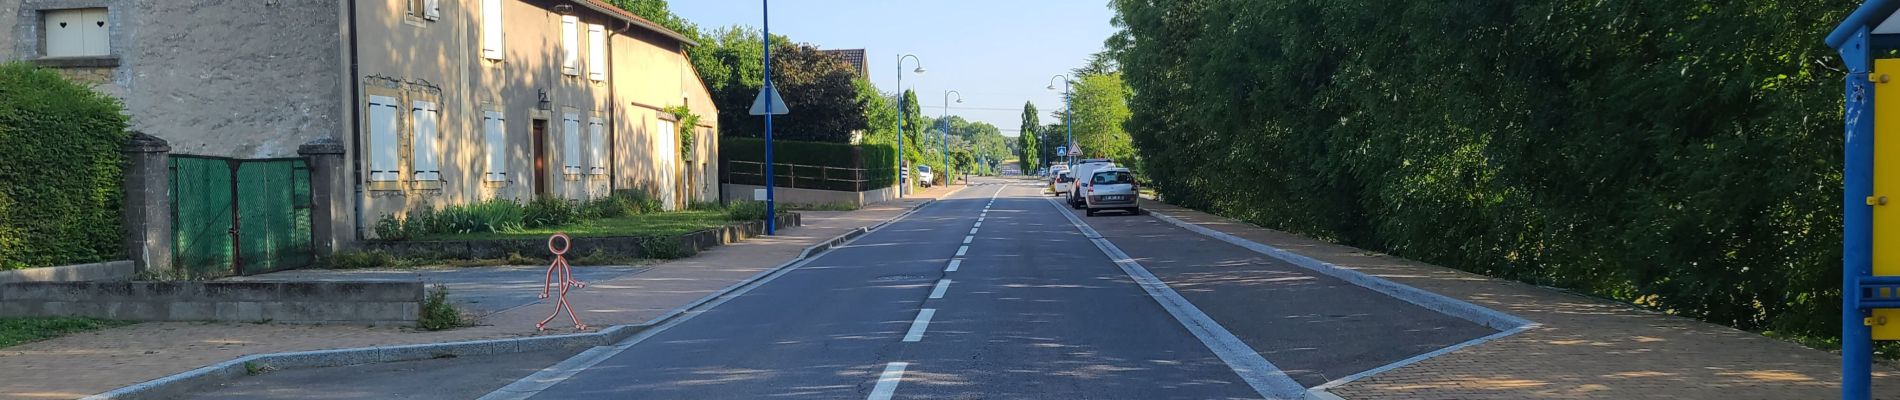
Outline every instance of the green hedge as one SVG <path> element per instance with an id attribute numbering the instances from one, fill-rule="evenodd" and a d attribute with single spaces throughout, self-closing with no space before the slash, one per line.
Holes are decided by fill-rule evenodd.
<path id="1" fill-rule="evenodd" d="M 1731 326 L 1797 336 L 1833 336 L 1839 333 L 1843 73 L 1838 58 L 1820 40 L 1852 7 L 1852 2 L 1777 2 L 1715 7 L 1705 2 L 1639 0 L 1575 1 L 1280 0 L 1112 1 L 1125 31 L 1110 41 L 1132 93 L 1129 128 L 1154 188 L 1172 202 L 1278 228 L 1466 270 L 1591 293 Z"/>
<path id="2" fill-rule="evenodd" d="M 0 270 L 104 261 L 121 257 L 123 232 L 119 229 L 124 159 L 119 149 L 129 139 L 128 123 L 117 100 L 67 80 L 52 71 L 18 63 L 0 64 L 0 155 L 0 223 Z"/>
<path id="3" fill-rule="evenodd" d="M 855 145 L 834 143 L 775 140 L 774 163 L 782 166 L 775 171 L 777 185 L 789 187 L 828 190 L 861 191 L 892 186 L 896 181 L 895 168 L 896 152 L 894 146 L 865 144 Z M 762 138 L 721 138 L 720 158 L 725 161 L 764 162 L 764 146 Z M 763 185 L 763 180 L 756 165 L 722 162 L 725 166 L 725 183 Z M 865 170 L 862 178 L 853 176 L 829 176 L 833 179 L 864 179 L 862 187 L 850 182 L 825 179 L 827 171 L 823 167 Z M 846 173 L 833 169 L 830 174 Z M 799 167 L 783 167 L 794 163 Z"/>

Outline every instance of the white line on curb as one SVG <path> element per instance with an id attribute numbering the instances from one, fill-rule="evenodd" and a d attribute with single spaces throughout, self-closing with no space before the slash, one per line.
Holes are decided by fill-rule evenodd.
<path id="1" fill-rule="evenodd" d="M 936 310 L 934 309 L 926 308 L 920 310 L 909 330 L 902 341 L 905 342 L 917 342 L 921 340 Z"/>
<path id="2" fill-rule="evenodd" d="M 1193 334 L 1259 394 L 1268 399 L 1296 399 L 1304 397 L 1307 389 L 1270 362 L 1151 273 L 1075 215 L 1063 209 L 1063 205 L 1052 199 L 1048 199 L 1050 205 L 1066 218 L 1172 316 Z"/>
<path id="3" fill-rule="evenodd" d="M 887 364 L 886 368 L 880 376 L 872 392 L 867 398 L 867 400 L 887 400 L 892 398 L 897 387 L 901 380 L 908 363 L 904 362 L 893 362 Z"/>
<path id="4" fill-rule="evenodd" d="M 956 272 L 959 268 L 962 261 L 961 259 L 952 259 L 949 263 L 947 267 L 944 271 L 947 272 Z"/>
<path id="5" fill-rule="evenodd" d="M 942 299 L 952 281 L 951 279 L 941 279 L 936 285 L 929 297 L 931 299 Z"/>
<path id="6" fill-rule="evenodd" d="M 956 256 L 965 256 L 968 250 L 969 250 L 969 246 L 961 246 L 956 253 Z"/>

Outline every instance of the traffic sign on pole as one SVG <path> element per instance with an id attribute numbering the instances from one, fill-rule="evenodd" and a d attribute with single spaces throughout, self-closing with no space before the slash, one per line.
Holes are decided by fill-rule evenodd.
<path id="1" fill-rule="evenodd" d="M 783 97 L 776 90 L 775 86 L 767 86 L 762 88 L 750 108 L 749 115 L 761 116 L 769 114 L 773 115 L 785 115 L 789 113 L 789 109 L 783 100 Z"/>

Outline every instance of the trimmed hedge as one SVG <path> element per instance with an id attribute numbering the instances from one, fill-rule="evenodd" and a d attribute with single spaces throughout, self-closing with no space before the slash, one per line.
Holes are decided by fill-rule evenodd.
<path id="1" fill-rule="evenodd" d="M 866 144 L 855 145 L 835 143 L 775 140 L 774 164 L 795 164 L 801 166 L 776 169 L 776 184 L 787 187 L 827 190 L 860 191 L 891 187 L 896 181 L 895 168 L 896 152 L 894 146 Z M 764 162 L 764 146 L 763 139 L 722 137 L 720 156 L 726 166 L 725 183 L 763 185 L 763 180 L 752 167 L 733 167 L 728 161 Z M 824 167 L 864 170 L 864 176 L 827 176 Z M 838 179 L 851 180 L 864 179 L 862 186 Z M 830 174 L 840 174 L 844 171 L 830 170 Z"/>
<path id="2" fill-rule="evenodd" d="M 120 213 L 125 159 L 119 149 L 129 139 L 128 121 L 120 101 L 68 80 L 54 72 L 17 62 L 0 65 L 0 155 L 0 220 L 0 269 L 17 269 L 103 261 L 122 257 L 122 239 Z"/>

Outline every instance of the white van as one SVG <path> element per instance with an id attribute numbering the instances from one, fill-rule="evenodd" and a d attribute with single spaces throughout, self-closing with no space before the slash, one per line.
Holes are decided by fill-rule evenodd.
<path id="1" fill-rule="evenodd" d="M 1085 185 L 1080 184 L 1093 176 L 1095 171 L 1105 168 L 1115 167 L 1113 161 L 1108 159 L 1086 159 L 1077 161 L 1071 169 L 1071 177 L 1078 184 L 1072 184 L 1068 189 L 1068 203 L 1072 208 L 1081 209 L 1086 205 L 1081 189 Z"/>

